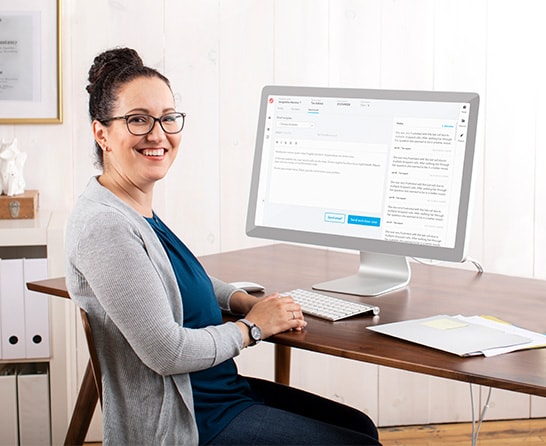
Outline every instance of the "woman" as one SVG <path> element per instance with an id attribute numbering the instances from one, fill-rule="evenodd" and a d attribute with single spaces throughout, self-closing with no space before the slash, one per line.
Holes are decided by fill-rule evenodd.
<path id="1" fill-rule="evenodd" d="M 238 375 L 233 359 L 243 348 L 264 338 L 286 330 L 301 330 L 307 325 L 299 307 L 292 298 L 273 295 L 259 299 L 207 275 L 195 257 L 155 214 L 152 205 L 154 184 L 165 176 L 177 156 L 185 114 L 176 111 L 169 81 L 154 69 L 145 67 L 136 51 L 126 48 L 107 51 L 96 57 L 89 73 L 89 111 L 102 175 L 92 178 L 75 206 L 67 228 L 67 286 L 73 300 L 88 313 L 102 371 L 104 444 L 377 444 L 377 430 L 367 416 L 355 410 L 294 389 Z M 310 407 L 330 421 L 332 412 L 344 420 L 339 426 L 279 409 L 282 405 L 299 407 L 304 412 Z M 245 315 L 244 321 L 222 323 L 222 310 Z"/>

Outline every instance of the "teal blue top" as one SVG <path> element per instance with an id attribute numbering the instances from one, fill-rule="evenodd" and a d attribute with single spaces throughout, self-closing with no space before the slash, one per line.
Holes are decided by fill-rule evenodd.
<path id="1" fill-rule="evenodd" d="M 236 366 L 232 358 L 213 367 L 200 371 L 190 373 L 193 394 L 196 419 L 199 433 L 200 444 L 206 444 L 210 441 L 237 415 L 246 408 L 255 403 L 250 396 L 250 389 L 246 380 L 238 374 Z M 204 269 L 197 259 L 176 235 L 155 215 L 151 218 L 146 219 L 159 238 L 171 262 L 181 292 L 184 318 L 183 323 L 186 328 L 201 328 L 212 325 L 222 325 L 222 314 L 217 302 L 211 281 Z"/>

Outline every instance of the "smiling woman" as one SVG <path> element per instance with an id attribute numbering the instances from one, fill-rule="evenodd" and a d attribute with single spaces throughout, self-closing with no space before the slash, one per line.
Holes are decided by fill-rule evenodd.
<path id="1" fill-rule="evenodd" d="M 208 275 L 195 256 L 155 213 L 152 206 L 154 184 L 167 174 L 178 153 L 185 115 L 175 109 L 169 81 L 155 70 L 144 66 L 135 50 L 121 48 L 98 55 L 89 73 L 89 110 L 101 174 L 91 179 L 78 201 L 68 222 L 66 234 L 67 263 L 66 284 L 72 299 L 87 313 L 100 366 L 103 392 L 103 444 L 302 444 L 315 445 L 319 443 L 377 445 L 377 428 L 366 414 L 338 403 L 285 386 L 239 375 L 233 358 L 244 348 L 272 335 L 289 330 L 302 330 L 306 325 L 300 306 L 289 296 L 271 295 L 260 299 Z M 244 316 L 235 322 L 222 322 L 222 310 Z"/>
<path id="2" fill-rule="evenodd" d="M 92 125 L 95 140 L 101 149 L 103 172 L 97 180 L 122 200 L 133 206 L 146 217 L 152 217 L 152 191 L 155 183 L 166 175 L 177 155 L 183 126 L 183 114 L 174 111 L 174 100 L 169 85 L 157 77 L 145 77 L 141 76 L 133 79 L 118 87 L 118 98 L 109 112 L 116 117 L 93 120 Z"/>

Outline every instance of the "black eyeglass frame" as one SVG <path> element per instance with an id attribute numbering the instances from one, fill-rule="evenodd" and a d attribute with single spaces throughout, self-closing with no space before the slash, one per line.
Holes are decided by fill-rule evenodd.
<path id="1" fill-rule="evenodd" d="M 105 124 L 111 121 L 116 120 L 125 120 L 127 129 L 129 133 L 135 136 L 144 136 L 152 132 L 155 126 L 156 122 L 158 122 L 162 130 L 167 134 L 176 134 L 180 133 L 183 129 L 185 124 L 186 113 L 180 112 L 171 112 L 163 115 L 158 118 L 146 113 L 137 113 L 114 117 L 99 121 L 104 124 Z M 129 124 L 129 119 L 136 116 L 145 116 L 154 120 L 149 130 L 143 133 L 135 133 L 130 129 Z M 180 129 L 174 132 L 166 130 L 163 125 L 162 119 L 171 115 L 180 115 L 182 119 L 182 124 Z"/>

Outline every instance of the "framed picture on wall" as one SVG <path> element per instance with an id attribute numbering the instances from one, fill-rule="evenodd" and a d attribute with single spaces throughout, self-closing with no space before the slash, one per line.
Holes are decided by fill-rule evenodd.
<path id="1" fill-rule="evenodd" d="M 0 4 L 0 124 L 62 123 L 61 49 L 60 0 L 2 0 Z"/>

